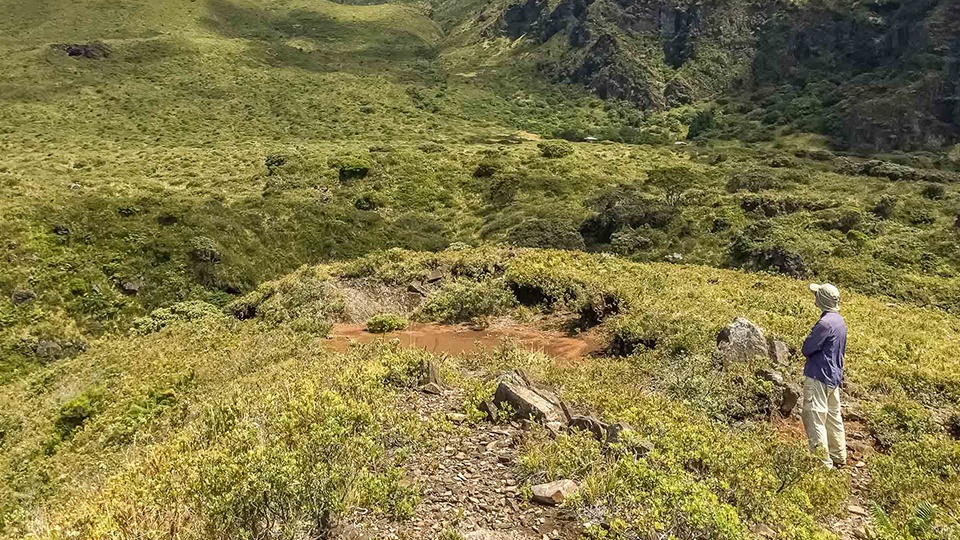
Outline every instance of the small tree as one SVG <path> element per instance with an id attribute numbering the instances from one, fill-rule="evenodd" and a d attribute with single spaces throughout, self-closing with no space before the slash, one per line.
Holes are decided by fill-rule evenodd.
<path id="1" fill-rule="evenodd" d="M 686 167 L 668 167 L 651 170 L 648 174 L 647 184 L 655 187 L 662 192 L 666 204 L 673 207 L 679 206 L 685 200 L 687 193 L 700 182 L 701 178 L 700 174 Z"/>

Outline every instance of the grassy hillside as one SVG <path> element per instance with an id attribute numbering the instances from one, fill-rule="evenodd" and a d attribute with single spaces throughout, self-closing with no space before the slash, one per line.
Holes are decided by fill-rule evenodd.
<path id="1" fill-rule="evenodd" d="M 629 424 L 653 451 L 640 457 L 628 451 L 604 451 L 589 437 L 526 432 L 512 466 L 528 482 L 571 476 L 585 487 L 565 508 L 590 538 L 624 538 L 669 531 L 679 538 L 750 538 L 765 523 L 781 538 L 829 538 L 834 521 L 846 514 L 849 472 L 817 468 L 794 432 L 770 414 L 772 387 L 759 376 L 769 359 L 720 368 L 711 357 L 716 331 L 736 316 L 746 316 L 795 349 L 817 314 L 804 282 L 694 266 L 631 263 L 614 257 L 534 250 L 474 249 L 427 253 L 391 251 L 336 265 L 304 268 L 239 300 L 226 313 L 198 306 L 157 313 L 137 324 L 140 336 L 101 342 L 80 356 L 43 369 L 0 390 L 3 436 L 0 446 L 0 531 L 12 537 L 79 538 L 125 535 L 156 538 L 233 537 L 254 534 L 270 522 L 275 534 L 318 534 L 361 507 L 400 525 L 413 514 L 423 486 L 406 466 L 411 455 L 445 445 L 485 421 L 475 407 L 493 392 L 493 378 L 508 369 L 523 368 L 535 379 L 552 384 L 574 409 Z M 853 293 L 844 295 L 843 311 L 850 325 L 847 419 L 860 418 L 880 453 L 866 458 L 869 483 L 856 487 L 858 496 L 877 507 L 874 531 L 882 538 L 946 538 L 960 526 L 960 445 L 947 434 L 957 426 L 959 324 L 954 317 L 924 308 L 897 307 Z M 434 356 L 388 344 L 362 346 L 345 353 L 331 352 L 322 341 L 331 324 L 343 320 L 363 287 L 402 294 L 407 284 L 438 268 L 448 277 L 410 316 L 423 320 L 549 321 L 599 332 L 606 353 L 574 363 L 556 361 L 513 345 L 462 357 Z M 466 423 L 409 409 L 417 400 L 414 386 L 423 360 L 437 361 Z M 798 379 L 803 360 L 794 353 L 785 367 L 788 380 Z M 458 526 L 453 508 L 440 520 L 452 533 Z"/>
<path id="2" fill-rule="evenodd" d="M 463 3 L 347 5 L 328 2 L 260 1 L 134 2 L 5 2 L 0 31 L 0 67 L 7 75 L 0 84 L 0 230 L 5 248 L 0 290 L 6 297 L 32 292 L 32 302 L 0 306 L 0 345 L 6 374 L 79 351 L 93 336 L 126 328 L 133 317 L 175 301 L 195 298 L 222 304 L 259 283 L 308 262 L 354 257 L 381 248 L 441 249 L 452 242 L 510 241 L 521 245 L 605 249 L 647 261 L 678 253 L 691 262 L 807 275 L 925 305 L 956 309 L 956 174 L 942 168 L 946 155 L 894 155 L 879 163 L 834 158 L 814 136 L 784 137 L 774 144 L 673 146 L 674 141 L 710 131 L 717 118 L 690 106 L 658 114 L 621 101 L 601 102 L 578 86 L 557 83 L 537 72 L 538 56 L 508 38 L 485 32 L 504 6 Z M 587 136 L 651 143 L 538 147 L 537 136 Z M 652 170 L 692 189 L 666 206 L 662 185 L 647 180 Z"/>

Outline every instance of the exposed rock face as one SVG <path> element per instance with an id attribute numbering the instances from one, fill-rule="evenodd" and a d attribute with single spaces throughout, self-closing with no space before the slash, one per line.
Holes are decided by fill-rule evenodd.
<path id="1" fill-rule="evenodd" d="M 119 288 L 122 293 L 128 296 L 134 296 L 138 294 L 141 287 L 142 283 L 138 278 L 133 280 L 129 280 L 123 281 L 119 284 Z"/>
<path id="2" fill-rule="evenodd" d="M 567 423 L 567 417 L 563 404 L 557 395 L 548 390 L 535 387 L 521 374 L 506 374 L 501 377 L 492 403 L 499 409 L 509 406 L 515 419 L 533 419 L 542 423 L 555 422 Z"/>
<path id="3" fill-rule="evenodd" d="M 920 149 L 941 147 L 960 140 L 960 29 L 960 4 L 952 0 L 867 0 L 856 3 L 795 2 L 784 0 L 706 2 L 701 0 L 561 0 L 553 7 L 545 0 L 515 0 L 492 27 L 495 32 L 513 39 L 523 36 L 543 46 L 542 70 L 553 78 L 580 83 L 604 98 L 629 100 L 645 108 L 657 110 L 711 98 L 726 91 L 738 97 L 755 92 L 755 108 L 768 108 L 770 122 L 780 121 L 788 102 L 774 106 L 763 99 L 774 94 L 792 96 L 811 111 L 785 119 L 832 136 L 839 145 L 860 150 Z"/>
<path id="4" fill-rule="evenodd" d="M 717 338 L 717 348 L 713 357 L 722 365 L 727 365 L 731 363 L 748 361 L 760 356 L 767 357 L 779 363 L 785 363 L 789 354 L 787 344 L 766 337 L 761 327 L 742 317 L 737 317 L 734 321 L 721 330 Z"/>

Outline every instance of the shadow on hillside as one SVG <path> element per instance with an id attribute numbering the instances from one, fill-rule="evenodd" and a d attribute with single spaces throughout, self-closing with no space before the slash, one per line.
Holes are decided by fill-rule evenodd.
<path id="1" fill-rule="evenodd" d="M 403 64 L 433 59 L 437 54 L 431 44 L 405 28 L 363 19 L 362 13 L 348 21 L 325 15 L 316 11 L 296 10 L 281 12 L 235 5 L 228 0 L 208 0 L 209 14 L 200 21 L 207 28 L 229 38 L 246 40 L 256 59 L 275 67 L 292 67 L 319 72 L 368 73 L 375 70 L 382 70 L 385 64 L 395 67 Z"/>

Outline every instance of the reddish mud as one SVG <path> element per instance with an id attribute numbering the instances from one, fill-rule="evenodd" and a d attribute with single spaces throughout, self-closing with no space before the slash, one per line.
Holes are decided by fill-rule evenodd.
<path id="1" fill-rule="evenodd" d="M 406 347 L 423 349 L 436 354 L 458 355 L 492 349 L 501 346 L 506 342 L 517 342 L 529 350 L 542 352 L 556 359 L 570 361 L 577 361 L 599 349 L 598 343 L 591 337 L 571 337 L 558 332 L 511 325 L 478 330 L 463 326 L 431 324 L 412 324 L 405 330 L 381 334 L 372 334 L 365 331 L 363 326 L 358 324 L 339 324 L 334 326 L 326 345 L 334 350 L 346 351 L 351 342 L 370 343 L 375 341 L 396 339 Z"/>

